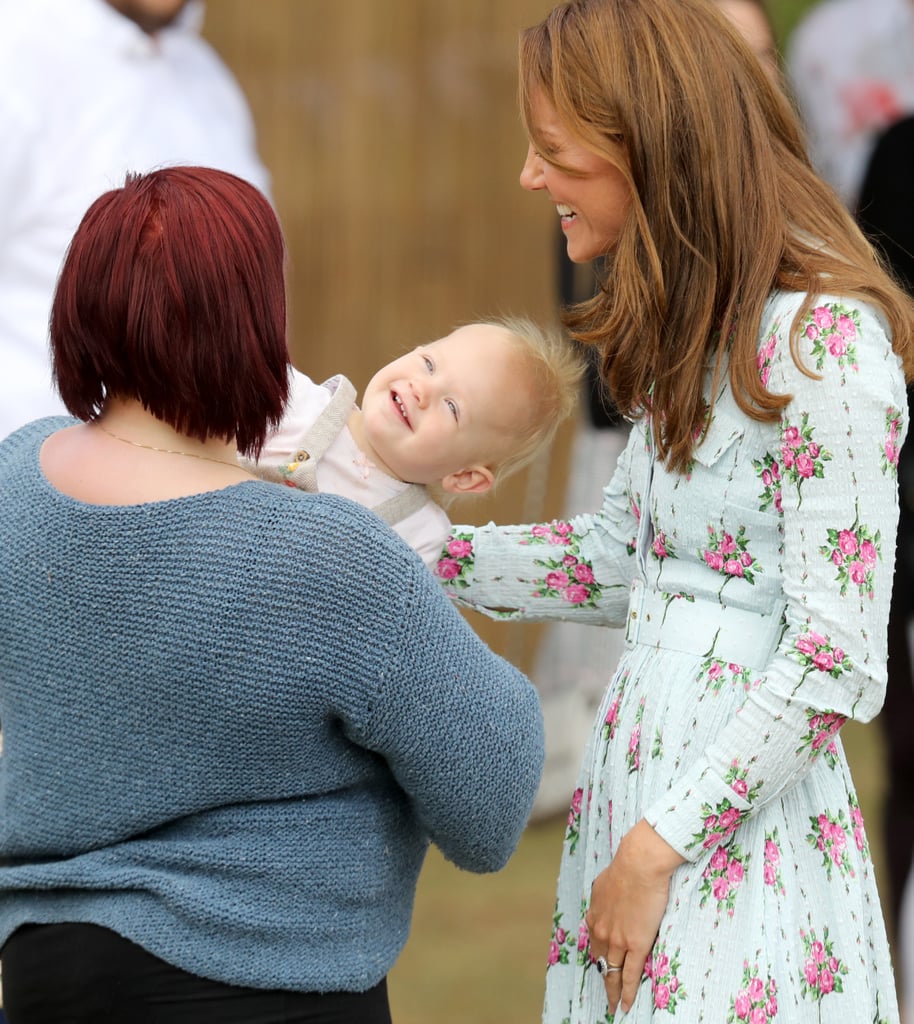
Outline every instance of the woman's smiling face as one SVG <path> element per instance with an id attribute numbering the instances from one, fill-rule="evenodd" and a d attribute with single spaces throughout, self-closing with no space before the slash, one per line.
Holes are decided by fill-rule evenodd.
<path id="1" fill-rule="evenodd" d="M 631 205 L 631 193 L 628 181 L 616 165 L 587 148 L 572 137 L 560 120 L 551 102 L 540 91 L 534 99 L 531 112 L 540 150 L 531 141 L 520 177 L 521 186 L 531 191 L 544 190 L 556 207 L 565 236 L 568 256 L 573 263 L 585 263 L 612 251 L 616 246 Z"/>

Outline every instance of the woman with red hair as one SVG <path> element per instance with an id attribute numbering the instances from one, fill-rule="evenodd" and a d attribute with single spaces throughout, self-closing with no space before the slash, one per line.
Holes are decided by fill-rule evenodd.
<path id="1" fill-rule="evenodd" d="M 23 427 L 0 444 L 0 919 L 5 1007 L 12 1024 L 78 1021 L 386 1024 L 390 1019 L 385 977 L 407 938 L 416 880 L 430 840 L 464 869 L 490 872 L 505 864 L 527 819 L 542 765 L 542 725 L 535 690 L 521 674 L 490 652 L 451 605 L 419 558 L 371 512 L 334 495 L 310 494 L 255 479 L 239 466 L 238 454 L 256 456 L 284 409 L 288 386 L 282 235 L 269 202 L 249 184 L 224 172 L 185 166 L 132 177 L 91 206 L 73 240 L 58 283 L 50 330 L 60 395 L 77 420 L 47 418 Z"/>

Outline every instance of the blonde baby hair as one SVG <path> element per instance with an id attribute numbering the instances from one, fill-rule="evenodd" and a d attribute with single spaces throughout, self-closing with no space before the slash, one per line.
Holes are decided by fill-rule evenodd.
<path id="1" fill-rule="evenodd" d="M 542 325 L 524 317 L 508 315 L 481 319 L 479 323 L 502 328 L 512 336 L 512 342 L 522 355 L 529 373 L 528 383 L 529 413 L 525 423 L 518 424 L 517 445 L 503 457 L 489 464 L 497 484 L 531 463 L 542 451 L 552 444 L 558 428 L 580 405 L 584 364 L 580 347 L 569 339 L 558 325 Z"/>

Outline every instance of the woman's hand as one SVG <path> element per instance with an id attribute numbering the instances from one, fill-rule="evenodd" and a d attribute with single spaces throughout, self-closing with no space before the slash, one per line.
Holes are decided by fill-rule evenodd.
<path id="1" fill-rule="evenodd" d="M 603 956 L 611 969 L 604 976 L 610 1015 L 614 1014 L 620 1001 L 624 1012 L 629 1012 L 641 980 L 646 960 L 652 949 L 669 897 L 669 882 L 674 869 L 686 861 L 643 819 L 625 835 L 611 864 L 596 877 L 592 886 L 590 906 L 586 918 L 590 939 L 591 956 Z"/>

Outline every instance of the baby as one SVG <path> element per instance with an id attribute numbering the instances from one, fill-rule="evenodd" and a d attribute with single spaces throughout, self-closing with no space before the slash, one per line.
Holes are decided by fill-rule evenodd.
<path id="1" fill-rule="evenodd" d="M 526 319 L 502 318 L 464 325 L 443 338 L 417 348 L 381 368 L 370 380 L 358 406 L 354 388 L 345 377 L 337 376 L 319 386 L 295 369 L 287 409 L 279 428 L 268 438 L 257 463 L 244 462 L 258 476 L 307 490 L 337 493 L 375 510 L 434 569 L 451 526 L 442 505 L 450 495 L 481 494 L 528 463 L 553 439 L 557 427 L 577 406 L 583 366 L 574 348 L 561 334 L 543 329 Z"/>

